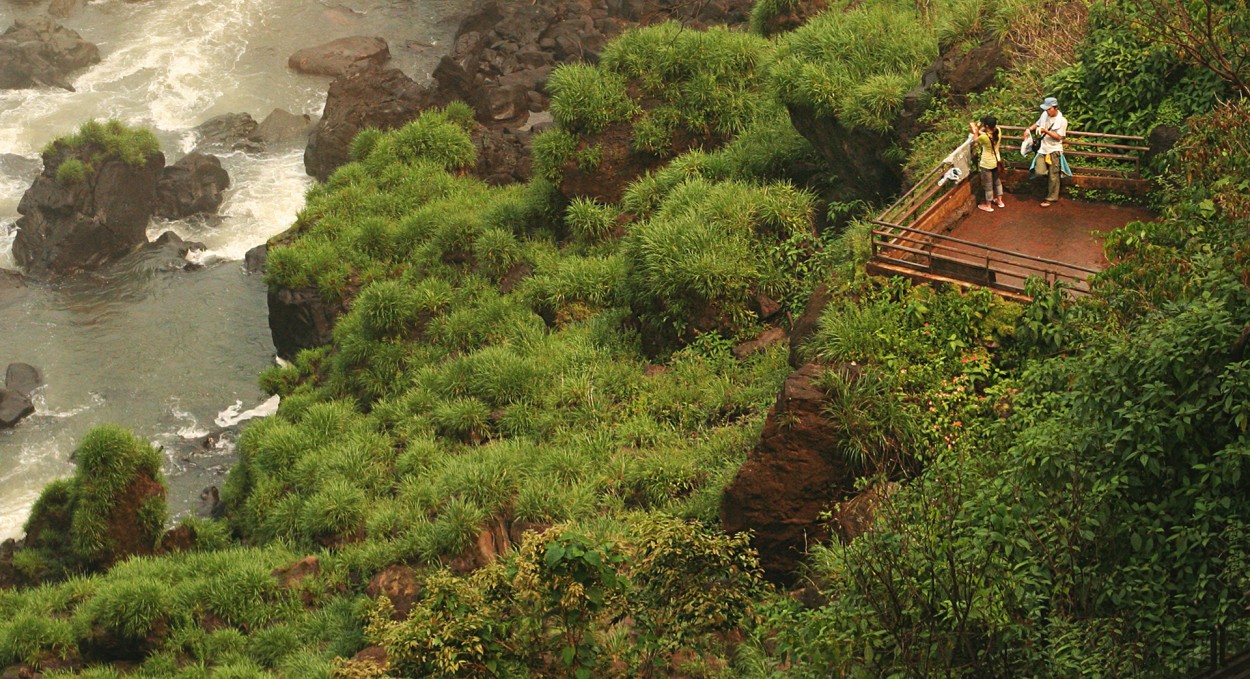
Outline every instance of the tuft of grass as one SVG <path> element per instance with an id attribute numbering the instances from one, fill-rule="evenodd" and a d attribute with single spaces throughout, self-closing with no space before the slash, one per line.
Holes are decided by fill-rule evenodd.
<path id="1" fill-rule="evenodd" d="M 117 120 L 111 119 L 106 121 L 89 120 L 81 125 L 76 133 L 58 138 L 49 143 L 43 150 L 43 155 L 49 155 L 61 147 L 77 150 L 87 149 L 91 151 L 91 165 L 98 166 L 107 159 L 118 159 L 129 165 L 136 167 L 146 165 L 150 156 L 160 152 L 158 140 L 153 132 L 144 128 L 132 128 Z"/>

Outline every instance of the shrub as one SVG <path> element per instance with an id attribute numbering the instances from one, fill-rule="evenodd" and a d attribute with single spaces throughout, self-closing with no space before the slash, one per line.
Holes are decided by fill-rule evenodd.
<path id="1" fill-rule="evenodd" d="M 58 166 L 56 174 L 56 179 L 60 184 L 69 185 L 81 183 L 85 179 L 88 172 L 88 167 L 80 160 L 76 158 L 67 158 Z"/>

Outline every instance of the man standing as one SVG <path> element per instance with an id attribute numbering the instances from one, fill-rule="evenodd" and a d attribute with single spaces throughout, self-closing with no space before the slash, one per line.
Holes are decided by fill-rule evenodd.
<path id="1" fill-rule="evenodd" d="M 1057 98 L 1047 96 L 1039 106 L 1043 112 L 1037 122 L 1027 129 L 1025 136 L 1037 129 L 1043 136 L 1035 163 L 1044 163 L 1048 180 L 1048 191 L 1045 200 L 1040 203 L 1041 207 L 1048 207 L 1059 199 L 1060 179 L 1062 168 L 1063 141 L 1067 133 L 1067 120 L 1059 110 Z M 1042 174 L 1041 168 L 1037 168 L 1038 174 Z"/>

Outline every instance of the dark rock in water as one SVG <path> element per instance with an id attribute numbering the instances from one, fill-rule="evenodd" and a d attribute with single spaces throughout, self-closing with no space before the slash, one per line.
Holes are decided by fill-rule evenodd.
<path id="1" fill-rule="evenodd" d="M 390 59 L 389 47 L 386 41 L 379 37 L 351 36 L 300 50 L 291 55 L 288 60 L 288 67 L 297 72 L 312 75 L 341 76 L 350 67 L 361 62 L 368 62 L 379 65 L 383 64 Z"/>
<path id="2" fill-rule="evenodd" d="M 28 396 L 43 383 L 42 377 L 37 368 L 24 363 L 12 363 L 7 366 L 5 378 L 5 388 Z"/>
<path id="3" fill-rule="evenodd" d="M 195 150 L 200 151 L 208 149 L 229 150 L 239 150 L 249 152 L 257 152 L 263 150 L 261 144 L 254 137 L 258 128 L 258 124 L 249 113 L 231 113 L 217 116 L 195 127 L 193 131 L 197 134 L 198 140 Z"/>
<path id="4" fill-rule="evenodd" d="M 210 485 L 202 490 L 194 512 L 197 517 L 203 518 L 218 519 L 223 518 L 225 511 L 225 504 L 221 501 L 218 488 L 214 485 Z"/>
<path id="5" fill-rule="evenodd" d="M 172 231 L 166 231 L 155 240 L 145 246 L 144 251 L 146 256 L 157 258 L 160 263 L 159 269 L 169 271 L 194 271 L 203 268 L 202 264 L 188 261 L 187 256 L 192 252 L 203 252 L 206 248 L 203 243 L 184 240 Z"/>
<path id="6" fill-rule="evenodd" d="M 157 188 L 157 203 L 155 216 L 176 220 L 199 214 L 216 214 L 224 198 L 224 191 L 231 185 L 230 177 L 217 157 L 193 151 L 171 166 L 165 167 Z"/>
<path id="7" fill-rule="evenodd" d="M 100 61 L 98 47 L 82 39 L 79 34 L 58 24 L 47 16 L 18 20 L 0 36 L 0 89 L 14 89 L 41 86 L 50 86 L 73 90 L 68 80 L 69 74 Z"/>
<path id="8" fill-rule="evenodd" d="M 29 275 L 41 277 L 91 269 L 127 253 L 146 242 L 146 228 L 156 206 L 156 188 L 165 160 L 160 152 L 151 153 L 143 165 L 133 166 L 119 159 L 106 157 L 104 150 L 93 144 L 72 148 L 58 144 L 47 151 L 43 157 L 44 169 L 24 195 L 19 204 L 18 233 L 12 248 L 13 256 Z M 92 168 L 85 177 L 58 179 L 58 170 L 66 161 L 75 161 Z"/>
<path id="9" fill-rule="evenodd" d="M 267 260 L 267 244 L 261 244 L 250 249 L 246 252 L 244 260 L 244 269 L 249 274 L 264 273 Z"/>
<path id="10" fill-rule="evenodd" d="M 327 303 L 318 290 L 312 287 L 294 289 L 270 289 L 268 293 L 269 324 L 277 355 L 291 361 L 300 350 L 321 346 L 331 341 L 334 323 L 346 310 L 346 301 Z"/>
<path id="11" fill-rule="evenodd" d="M 253 136 L 267 147 L 298 141 L 305 139 L 311 130 L 314 123 L 313 118 L 307 114 L 297 115 L 281 109 L 274 109 L 258 126 Z"/>
<path id="12" fill-rule="evenodd" d="M 5 153 L 0 155 L 0 172 L 17 178 L 25 182 L 33 181 L 40 172 L 42 165 L 40 159 L 14 154 Z"/>
<path id="13" fill-rule="evenodd" d="M 308 174 L 324 182 L 334 170 L 348 161 L 350 145 L 357 132 L 370 127 L 385 130 L 395 129 L 415 118 L 418 112 L 429 106 L 430 100 L 417 83 L 397 69 L 385 69 L 367 62 L 362 66 L 357 66 L 331 83 L 323 116 L 311 133 L 304 157 L 305 165 Z"/>
<path id="14" fill-rule="evenodd" d="M 202 243 L 194 241 L 186 241 L 172 231 L 166 231 L 155 240 L 150 243 L 149 247 L 154 248 L 167 249 L 174 253 L 179 257 L 185 257 L 189 252 L 206 250 L 206 246 Z"/>
<path id="15" fill-rule="evenodd" d="M 0 429 L 12 428 L 23 419 L 34 413 L 35 409 L 29 398 L 24 394 L 12 389 L 5 388 L 0 390 Z"/>

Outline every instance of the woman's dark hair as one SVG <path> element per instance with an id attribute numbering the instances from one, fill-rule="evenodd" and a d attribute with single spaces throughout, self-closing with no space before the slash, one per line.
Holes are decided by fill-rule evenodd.
<path id="1" fill-rule="evenodd" d="M 980 124 L 990 130 L 990 135 L 991 143 L 996 144 L 999 142 L 1000 131 L 997 127 L 997 119 L 992 115 L 988 115 L 980 118 Z"/>

